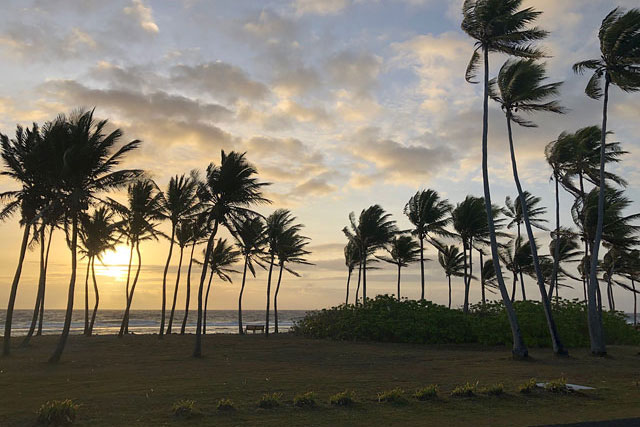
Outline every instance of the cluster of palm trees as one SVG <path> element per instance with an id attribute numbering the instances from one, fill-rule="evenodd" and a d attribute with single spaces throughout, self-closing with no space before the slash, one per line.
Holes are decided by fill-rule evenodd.
<path id="1" fill-rule="evenodd" d="M 194 357 L 202 354 L 202 334 L 206 334 L 206 313 L 213 275 L 230 282 L 235 264 L 244 263 L 238 306 L 239 331 L 242 335 L 242 301 L 247 269 L 255 276 L 257 266 L 268 269 L 266 331 L 268 336 L 272 273 L 275 265 L 278 275 L 274 298 L 275 332 L 278 332 L 277 300 L 284 270 L 297 276 L 291 264 L 309 264 L 307 260 L 309 239 L 301 234 L 303 227 L 288 210 L 279 209 L 266 218 L 254 210 L 255 205 L 271 203 L 263 194 L 263 188 L 269 184 L 258 180 L 257 171 L 240 152 L 223 153 L 219 165 L 210 163 L 202 179 L 197 171 L 172 177 L 164 192 L 142 170 L 117 168 L 125 156 L 141 144 L 137 139 L 116 148 L 123 134 L 119 129 L 106 134 L 107 120 L 94 120 L 94 111 L 79 110 L 68 116 L 62 115 L 40 127 L 35 124 L 30 128 L 17 127 L 15 138 L 0 134 L 1 154 L 5 166 L 1 173 L 19 183 L 20 189 L 0 194 L 3 204 L 0 219 L 4 220 L 18 212 L 23 232 L 17 268 L 11 288 L 4 333 L 3 354 L 9 355 L 13 311 L 26 252 L 30 243 L 40 247 L 40 267 L 37 296 L 30 329 L 24 342 L 25 346 L 34 334 L 41 334 L 49 250 L 54 230 L 61 230 L 71 253 L 71 272 L 64 326 L 59 342 L 49 361 L 56 362 L 60 359 L 70 330 L 79 253 L 86 258 L 84 335 L 92 336 L 99 304 L 99 289 L 95 272 L 95 261 L 120 244 L 128 245 L 129 253 L 123 317 L 119 333 L 120 337 L 128 333 L 130 312 L 142 265 L 140 243 L 149 240 L 168 239 L 169 249 L 163 273 L 161 315 L 159 337 L 173 332 L 175 313 L 185 249 L 188 253 L 185 312 L 179 333 L 185 334 L 191 295 L 191 273 L 194 262 L 202 266 L 198 289 L 198 310 Z M 167 279 L 175 242 L 180 249 L 172 302 L 167 325 Z M 120 201 L 107 195 L 118 189 L 126 189 L 126 200 Z M 95 298 L 93 309 L 89 307 L 89 278 L 90 274 Z M 226 229 L 236 243 L 218 237 L 220 228 Z M 168 236 L 158 229 L 163 221 L 168 221 L 171 228 Z M 201 261 L 194 258 L 196 246 L 205 245 Z M 132 272 L 135 251 L 137 265 Z M 205 293 L 207 272 L 209 276 Z"/>
<path id="2" fill-rule="evenodd" d="M 385 249 L 390 256 L 378 258 L 398 266 L 398 298 L 400 298 L 400 268 L 419 259 L 421 270 L 421 299 L 425 298 L 424 267 L 424 243 L 428 242 L 437 249 L 439 261 L 451 286 L 451 277 L 463 277 L 465 289 L 463 311 L 469 310 L 469 290 L 473 275 L 473 249 L 478 252 L 480 259 L 480 277 L 483 303 L 486 289 L 499 291 L 510 322 L 513 338 L 513 355 L 524 358 L 528 354 L 513 306 L 518 281 L 521 286 L 522 299 L 526 299 L 524 273 L 534 278 L 538 287 L 555 354 L 566 354 L 557 331 L 550 300 L 567 278 L 582 281 L 588 308 L 588 319 L 592 354 L 606 355 L 601 316 L 602 307 L 599 280 L 606 282 L 610 310 L 616 309 L 612 286 L 618 285 L 633 292 L 635 323 L 637 294 L 635 283 L 639 276 L 638 226 L 633 223 L 640 215 L 626 215 L 624 211 L 631 204 L 618 187 L 626 185 L 623 179 L 605 170 L 608 163 L 618 162 L 625 153 L 617 142 L 608 142 L 607 117 L 610 85 L 614 85 L 626 92 L 640 91 L 640 10 L 615 9 L 604 18 L 599 32 L 601 58 L 577 63 L 573 70 L 580 75 L 587 70 L 593 71 L 585 92 L 593 99 L 604 98 L 602 125 L 584 128 L 572 133 L 565 132 L 547 146 L 545 152 L 556 188 L 555 223 L 548 255 L 540 255 L 532 228 L 545 229 L 545 208 L 539 206 L 540 199 L 525 191 L 519 178 L 512 125 L 536 127 L 527 115 L 537 112 L 566 113 L 557 99 L 561 82 L 548 82 L 544 64 L 538 61 L 546 55 L 537 43 L 549 34 L 533 24 L 542 12 L 529 8 L 521 9 L 522 0 L 464 0 L 462 30 L 475 40 L 475 47 L 465 75 L 467 82 L 475 83 L 479 65 L 484 67 L 482 153 L 483 197 L 470 196 L 454 207 L 431 189 L 419 191 L 408 201 L 404 211 L 413 226 L 411 233 L 417 240 L 397 229 L 395 222 L 378 204 L 363 210 L 356 221 L 355 214 L 350 214 L 350 225 L 343 230 L 349 240 L 344 253 L 348 272 L 346 300 L 348 304 L 351 273 L 358 266 L 357 302 L 362 277 L 362 302 L 366 305 L 366 272 L 377 249 Z M 510 157 L 517 194 L 514 200 L 507 198 L 505 208 L 492 204 L 487 161 L 489 100 L 495 101 L 505 115 Z M 578 232 L 561 226 L 559 210 L 560 186 L 574 197 L 571 213 Z M 489 54 L 494 52 L 509 56 L 494 79 L 490 79 Z M 509 295 L 502 268 L 514 274 L 512 289 Z M 462 251 L 454 245 L 446 245 L 439 239 L 455 237 L 462 241 Z M 573 274 L 562 265 L 567 262 L 578 262 L 577 274 Z M 603 259 L 598 258 L 601 244 L 608 250 Z M 517 234 L 512 238 L 504 229 L 516 227 Z M 580 250 L 580 239 L 584 245 L 584 256 Z M 510 240 L 505 243 L 497 240 L 502 237 Z M 521 232 L 522 226 L 526 232 L 526 241 Z"/>

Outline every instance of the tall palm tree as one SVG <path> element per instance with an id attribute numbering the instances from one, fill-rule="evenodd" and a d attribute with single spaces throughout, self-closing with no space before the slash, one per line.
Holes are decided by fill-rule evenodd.
<path id="1" fill-rule="evenodd" d="M 181 269 L 183 262 L 185 247 L 190 243 L 192 236 L 192 226 L 189 219 L 183 219 L 178 222 L 175 231 L 175 238 L 180 251 L 173 297 L 173 299 L 167 327 L 167 335 L 172 333 L 173 322 L 174 318 L 181 275 Z"/>
<path id="2" fill-rule="evenodd" d="M 344 227 L 343 232 L 349 240 L 353 241 L 357 244 L 362 255 L 362 260 L 361 264 L 362 276 L 363 304 L 366 305 L 366 283 L 367 261 L 369 256 L 378 249 L 384 247 L 398 232 L 395 221 L 391 219 L 391 215 L 387 213 L 378 205 L 373 205 L 366 209 L 362 210 L 357 222 L 353 212 L 349 214 L 350 227 Z"/>
<path id="3" fill-rule="evenodd" d="M 553 264 L 548 293 L 548 298 L 551 299 L 555 290 L 557 298 L 558 296 L 558 290 L 561 285 L 561 278 L 566 276 L 580 282 L 579 278 L 574 276 L 563 267 L 561 263 L 570 262 L 579 262 L 581 254 L 577 235 L 572 230 L 565 228 L 560 228 L 559 231 L 555 231 L 551 233 L 551 241 L 549 245 L 549 252 L 553 260 Z"/>
<path id="4" fill-rule="evenodd" d="M 350 281 L 352 273 L 356 265 L 359 265 L 360 262 L 358 248 L 356 244 L 352 241 L 350 239 L 346 245 L 345 244 L 344 250 L 345 264 L 348 270 L 348 276 L 347 280 L 346 289 L 345 305 L 348 305 L 349 297 L 350 285 Z"/>
<path id="5" fill-rule="evenodd" d="M 507 245 L 501 247 L 500 254 L 501 261 L 505 264 L 505 268 L 513 274 L 513 278 L 511 296 L 511 302 L 515 301 L 516 287 L 519 272 L 523 271 L 528 274 L 533 271 L 531 252 L 531 248 L 529 242 L 522 242 L 522 240 L 515 238 L 510 241 Z"/>
<path id="6" fill-rule="evenodd" d="M 240 272 L 231 267 L 238 262 L 240 258 L 240 252 L 234 249 L 234 246 L 228 243 L 226 239 L 219 239 L 211 252 L 208 262 L 210 270 L 210 277 L 207 288 L 205 298 L 203 320 L 202 331 L 203 335 L 206 334 L 207 313 L 208 303 L 213 274 L 217 276 L 223 281 L 232 283 L 231 274 Z"/>
<path id="7" fill-rule="evenodd" d="M 573 68 L 576 73 L 581 74 L 589 70 L 594 70 L 585 90 L 586 94 L 593 99 L 599 99 L 604 97 L 600 149 L 600 167 L 598 209 L 598 218 L 591 258 L 590 272 L 588 286 L 589 295 L 588 308 L 589 329 L 592 353 L 599 355 L 606 355 L 606 349 L 601 318 L 598 314 L 595 306 L 596 288 L 598 284 L 597 274 L 599 247 L 602 239 L 604 219 L 605 189 L 605 147 L 607 132 L 609 90 L 611 83 L 626 92 L 634 92 L 640 90 L 640 9 L 633 9 L 626 11 L 616 8 L 606 16 L 602 22 L 599 33 L 601 57 L 576 63 Z"/>
<path id="8" fill-rule="evenodd" d="M 425 299 L 424 249 L 424 241 L 437 236 L 448 236 L 449 234 L 445 228 L 450 222 L 450 213 L 452 209 L 452 205 L 445 199 L 441 199 L 437 192 L 429 189 L 418 191 L 404 207 L 404 212 L 410 221 L 414 226 L 413 234 L 417 237 L 420 243 L 421 292 L 421 299 Z"/>
<path id="9" fill-rule="evenodd" d="M 451 295 L 451 276 L 460 277 L 464 277 L 465 261 L 465 255 L 459 251 L 459 248 L 454 245 L 446 246 L 448 245 L 442 245 L 439 249 L 438 256 L 438 260 L 443 269 L 448 280 L 448 296 L 449 294 L 448 303 L 448 308 L 451 308 L 451 304 L 452 300 Z"/>
<path id="10" fill-rule="evenodd" d="M 635 282 L 637 281 L 640 276 L 640 251 L 637 249 L 633 249 L 627 252 L 624 261 L 622 268 L 623 273 L 631 283 L 631 290 L 633 294 L 634 305 L 633 314 L 633 324 L 635 327 L 638 323 L 637 318 L 637 298 L 638 290 L 636 290 Z"/>
<path id="11" fill-rule="evenodd" d="M 247 267 L 254 277 L 256 276 L 254 264 L 264 268 L 260 261 L 260 257 L 264 255 L 266 241 L 265 226 L 264 220 L 259 216 L 255 216 L 246 219 L 235 225 L 233 234 L 237 241 L 237 245 L 244 260 L 242 283 L 238 299 L 238 320 L 239 334 L 244 334 L 242 318 L 242 302 L 246 279 Z"/>
<path id="12" fill-rule="evenodd" d="M 497 78 L 490 82 L 492 99 L 500 105 L 506 116 L 509 146 L 514 180 L 517 188 L 521 213 L 531 248 L 532 259 L 542 303 L 551 337 L 554 353 L 566 355 L 567 351 L 561 342 L 553 316 L 537 251 L 532 226 L 539 223 L 533 216 L 539 214 L 534 205 L 529 207 L 527 197 L 520 183 L 513 139 L 512 122 L 524 127 L 536 127 L 536 124 L 522 117 L 520 113 L 548 112 L 563 114 L 565 110 L 556 99 L 561 83 L 545 83 L 547 77 L 544 64 L 536 63 L 534 59 L 522 59 L 518 60 L 507 60 L 501 68 Z M 523 294 L 525 299 L 524 283 L 520 274 Z"/>
<path id="13" fill-rule="evenodd" d="M 541 57 L 543 53 L 531 44 L 546 37 L 548 33 L 536 27 L 528 27 L 542 13 L 530 8 L 520 9 L 523 0 L 465 0 L 463 4 L 463 19 L 461 29 L 476 41 L 475 48 L 467 69 L 465 77 L 468 82 L 474 82 L 476 71 L 480 62 L 484 65 L 482 156 L 482 168 L 485 208 L 487 213 L 491 252 L 498 284 L 510 323 L 513 337 L 513 354 L 517 357 L 526 357 L 528 352 L 524 343 L 516 315 L 509 298 L 499 264 L 498 246 L 494 228 L 488 171 L 488 101 L 490 92 L 489 81 L 489 53 L 493 52 L 533 59 Z"/>
<path id="14" fill-rule="evenodd" d="M 297 264 L 314 265 L 304 258 L 311 253 L 306 248 L 310 240 L 308 237 L 300 235 L 298 230 L 290 229 L 286 230 L 279 240 L 277 254 L 278 258 L 279 270 L 278 280 L 274 296 L 274 333 L 278 333 L 278 315 L 277 300 L 281 283 L 283 270 L 284 270 L 297 277 L 301 276 L 286 264 Z"/>
<path id="15" fill-rule="evenodd" d="M 397 267 L 398 274 L 397 283 L 397 298 L 399 302 L 401 299 L 401 268 L 406 267 L 410 264 L 419 260 L 423 261 L 420 245 L 410 236 L 406 235 L 395 236 L 386 246 L 385 249 L 388 252 L 389 256 L 378 256 L 378 259 L 394 265 Z"/>
<path id="16" fill-rule="evenodd" d="M 190 257 L 187 271 L 187 275 L 185 307 L 185 311 L 181 327 L 181 335 L 185 334 L 189 313 L 191 290 L 191 275 L 194 257 L 194 251 L 196 246 L 208 239 L 208 230 L 206 225 L 207 219 L 206 214 L 199 214 L 189 220 L 189 229 L 190 233 L 189 242 L 191 245 Z"/>
<path id="17" fill-rule="evenodd" d="M 171 222 L 171 232 L 169 250 L 163 273 L 162 298 L 162 305 L 159 338 L 162 339 L 164 332 L 166 313 L 166 282 L 168 270 L 171 260 L 176 231 L 179 221 L 190 215 L 196 206 L 195 201 L 196 181 L 182 174 L 171 177 L 166 191 L 162 195 L 160 201 L 164 216 Z M 166 333 L 172 333 L 169 328 Z M 175 307 L 175 299 L 173 305 Z"/>
<path id="18" fill-rule="evenodd" d="M 254 204 L 270 203 L 263 195 L 262 188 L 269 184 L 259 182 L 256 176 L 258 171 L 245 159 L 245 153 L 231 152 L 227 154 L 222 150 L 221 157 L 221 164 L 217 166 L 212 163 L 207 167 L 206 174 L 203 182 L 198 185 L 197 193 L 199 201 L 199 209 L 203 213 L 209 233 L 204 259 L 209 259 L 213 248 L 213 242 L 220 225 L 232 230 L 232 224 L 238 223 L 242 219 L 256 214 L 250 209 Z M 202 324 L 204 284 L 208 267 L 206 262 L 202 269 L 198 291 L 198 311 L 196 331 L 196 340 L 193 355 L 195 357 L 201 357 L 202 351 Z"/>

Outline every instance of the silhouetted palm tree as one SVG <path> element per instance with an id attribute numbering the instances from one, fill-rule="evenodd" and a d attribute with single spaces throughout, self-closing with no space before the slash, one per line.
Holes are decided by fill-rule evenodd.
<path id="1" fill-rule="evenodd" d="M 451 304 L 452 300 L 451 295 L 451 276 L 459 277 L 463 277 L 465 268 L 465 255 L 459 251 L 459 248 L 454 245 L 446 246 L 448 245 L 442 245 L 439 249 L 438 256 L 438 260 L 443 269 L 448 280 L 448 308 L 451 308 Z"/>
<path id="2" fill-rule="evenodd" d="M 623 265 L 621 270 L 625 276 L 631 283 L 631 290 L 633 294 L 634 303 L 633 316 L 633 323 L 635 327 L 638 324 L 637 317 L 637 298 L 638 290 L 636 290 L 635 282 L 640 278 L 640 251 L 634 248 L 633 250 L 626 252 Z"/>
<path id="3" fill-rule="evenodd" d="M 511 302 L 515 301 L 516 287 L 519 272 L 523 271 L 528 274 L 533 273 L 533 268 L 530 243 L 526 241 L 522 242 L 519 238 L 514 238 L 506 245 L 500 248 L 500 258 L 505 265 L 505 268 L 513 274 L 513 278 L 511 296 Z"/>
<path id="4" fill-rule="evenodd" d="M 350 282 L 351 276 L 355 266 L 360 264 L 360 260 L 359 253 L 357 245 L 353 241 L 349 240 L 347 244 L 345 245 L 344 250 L 345 264 L 348 270 L 348 276 L 347 280 L 346 289 L 345 305 L 347 305 L 349 300 Z"/>
<path id="5" fill-rule="evenodd" d="M 211 252 L 208 262 L 210 270 L 210 278 L 208 283 L 205 297 L 202 330 L 203 335 L 206 334 L 207 313 L 208 301 L 213 275 L 217 276 L 223 281 L 232 283 L 231 274 L 240 272 L 231 267 L 238 262 L 240 258 L 240 252 L 234 249 L 233 245 L 228 244 L 226 239 L 219 239 Z"/>
<path id="6" fill-rule="evenodd" d="M 180 251 L 175 284 L 172 304 L 167 327 L 167 335 L 172 333 L 173 322 L 174 318 L 181 275 L 181 269 L 183 261 L 185 247 L 190 243 L 192 236 L 192 225 L 189 219 L 181 219 L 178 223 L 175 229 L 175 239 L 179 247 Z"/>
<path id="7" fill-rule="evenodd" d="M 498 246 L 494 228 L 488 171 L 488 101 L 490 92 L 489 83 L 489 52 L 495 52 L 520 57 L 534 59 L 542 56 L 542 52 L 531 44 L 548 36 L 546 32 L 536 27 L 528 28 L 530 24 L 536 20 L 540 13 L 532 8 L 520 9 L 523 0 L 465 0 L 463 6 L 463 19 L 461 29 L 476 41 L 474 51 L 466 71 L 465 79 L 469 82 L 474 82 L 475 73 L 481 61 L 484 66 L 482 156 L 482 165 L 484 197 L 489 229 L 491 252 L 498 284 L 511 326 L 513 338 L 513 354 L 518 357 L 526 357 L 528 352 L 524 343 L 515 312 L 512 307 L 499 265 Z"/>
<path id="8" fill-rule="evenodd" d="M 189 314 L 191 290 L 191 276 L 195 247 L 199 244 L 206 241 L 209 236 L 209 232 L 206 226 L 207 219 L 206 214 L 199 214 L 188 221 L 190 234 L 189 241 L 191 248 L 187 274 L 187 289 L 185 303 L 185 311 L 181 327 L 181 335 L 185 335 L 186 326 Z"/>
<path id="9" fill-rule="evenodd" d="M 270 203 L 263 195 L 262 188 L 269 184 L 259 182 L 256 176 L 257 171 L 245 158 L 245 154 L 234 152 L 226 153 L 222 150 L 221 157 L 221 164 L 217 166 L 212 163 L 207 167 L 205 179 L 198 187 L 199 210 L 203 213 L 206 225 L 210 229 L 205 254 L 205 259 L 209 259 L 213 248 L 213 242 L 220 225 L 232 230 L 232 225 L 247 217 L 257 215 L 250 208 L 253 204 Z M 204 284 L 208 267 L 206 262 L 202 269 L 198 291 L 198 313 L 196 331 L 196 339 L 193 356 L 200 357 L 202 353 L 202 343 L 201 339 L 202 325 Z"/>
<path id="10" fill-rule="evenodd" d="M 626 12 L 622 9 L 616 8 L 608 14 L 602 22 L 599 33 L 601 55 L 599 59 L 586 60 L 575 64 L 573 68 L 575 72 L 581 74 L 588 70 L 594 70 L 585 90 L 586 94 L 593 99 L 604 97 L 600 149 L 600 167 L 598 209 L 598 218 L 591 257 L 590 274 L 588 284 L 589 297 L 588 308 L 589 329 L 592 353 L 599 355 L 606 355 L 606 350 L 601 317 L 597 313 L 595 302 L 596 294 L 595 290 L 598 286 L 597 270 L 599 249 L 603 233 L 605 194 L 605 145 L 607 133 L 607 124 L 609 89 L 611 83 L 626 92 L 632 92 L 640 90 L 640 9 L 632 9 Z"/>
<path id="11" fill-rule="evenodd" d="M 421 257 L 421 249 L 419 244 L 410 236 L 404 235 L 394 237 L 384 248 L 388 252 L 389 256 L 378 256 L 378 259 L 397 266 L 398 273 L 397 286 L 397 298 L 399 302 L 401 298 L 400 286 L 401 282 L 401 268 L 406 267 L 410 264 L 419 260 L 422 261 L 425 259 Z"/>
<path id="12" fill-rule="evenodd" d="M 441 199 L 437 192 L 428 188 L 427 190 L 418 191 L 409 201 L 405 206 L 404 211 L 405 214 L 414 226 L 413 234 L 417 237 L 420 243 L 421 290 L 421 299 L 425 299 L 424 251 L 424 241 L 437 236 L 448 236 L 449 234 L 445 228 L 451 220 L 450 215 L 452 208 L 451 204 L 445 199 Z"/>
<path id="13" fill-rule="evenodd" d="M 581 254 L 579 247 L 578 237 L 571 229 L 560 228 L 559 232 L 555 231 L 550 234 L 552 239 L 549 245 L 549 252 L 553 260 L 553 264 L 548 293 L 548 298 L 551 299 L 554 289 L 558 298 L 558 290 L 561 285 L 561 279 L 565 276 L 580 281 L 578 277 L 573 276 L 562 267 L 562 263 L 569 262 L 579 262 Z M 585 290 L 585 298 L 586 296 L 586 288 Z"/>

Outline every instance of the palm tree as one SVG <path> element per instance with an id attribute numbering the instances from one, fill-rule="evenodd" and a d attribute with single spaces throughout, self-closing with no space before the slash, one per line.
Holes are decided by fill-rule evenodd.
<path id="1" fill-rule="evenodd" d="M 601 317 L 597 313 L 595 303 L 597 280 L 598 255 L 603 232 L 605 195 L 605 147 L 607 132 L 607 122 L 609 95 L 609 88 L 611 83 L 626 92 L 632 92 L 640 90 L 640 9 L 632 9 L 626 12 L 616 7 L 605 18 L 602 22 L 599 33 L 601 57 L 576 63 L 573 68 L 576 73 L 581 74 L 589 70 L 594 70 L 585 90 L 588 96 L 594 99 L 604 98 L 600 148 L 600 167 L 598 209 L 598 218 L 593 248 L 591 254 L 590 276 L 588 284 L 589 297 L 588 301 L 589 323 L 589 329 L 592 353 L 599 355 L 606 355 L 606 350 Z M 604 80 L 604 89 L 601 81 Z"/>
<path id="2" fill-rule="evenodd" d="M 207 219 L 205 214 L 199 214 L 189 220 L 189 230 L 190 234 L 189 241 L 191 248 L 187 274 L 187 284 L 185 304 L 185 311 L 181 327 L 181 335 L 185 334 L 189 312 L 191 289 L 191 274 L 194 257 L 194 250 L 197 245 L 205 241 L 208 237 L 208 230 L 206 226 L 206 221 Z"/>
<path id="3" fill-rule="evenodd" d="M 561 285 L 560 279 L 565 276 L 580 281 L 578 277 L 573 276 L 562 267 L 562 263 L 567 262 L 578 262 L 581 255 L 579 248 L 579 244 L 577 236 L 572 230 L 560 227 L 559 231 L 550 232 L 552 240 L 549 245 L 549 252 L 553 260 L 553 264 L 548 293 L 548 298 L 551 299 L 555 290 L 557 299 L 558 297 L 558 290 Z"/>
<path id="4" fill-rule="evenodd" d="M 636 289 L 635 283 L 640 276 L 640 251 L 634 248 L 633 250 L 626 252 L 626 254 L 623 265 L 621 270 L 627 279 L 631 281 L 631 290 L 633 293 L 634 304 L 633 317 L 633 323 L 635 327 L 638 323 L 637 318 L 637 296 L 638 292 Z"/>
<path id="5" fill-rule="evenodd" d="M 346 289 L 345 305 L 348 305 L 349 298 L 350 282 L 351 276 L 354 269 L 356 265 L 360 263 L 358 248 L 353 241 L 349 240 L 344 249 L 345 263 L 348 270 L 348 276 L 347 280 Z"/>
<path id="6" fill-rule="evenodd" d="M 460 249 L 454 245 L 446 246 L 448 245 L 443 245 L 439 249 L 438 258 L 439 263 L 442 267 L 448 280 L 449 296 L 448 303 L 448 308 L 451 308 L 451 276 L 463 277 L 464 275 L 466 256 L 458 250 Z"/>
<path id="7" fill-rule="evenodd" d="M 181 276 L 181 269 L 183 261 L 185 247 L 190 243 L 192 236 L 192 226 L 188 219 L 183 219 L 178 222 L 175 231 L 175 238 L 180 251 L 175 284 L 173 298 L 167 329 L 167 334 L 171 334 L 174 319 L 180 280 Z"/>
<path id="8" fill-rule="evenodd" d="M 542 56 L 542 52 L 531 44 L 548 36 L 547 32 L 535 27 L 528 29 L 528 25 L 535 21 L 541 12 L 536 11 L 532 8 L 520 9 L 523 0 L 465 0 L 463 6 L 463 19 L 461 29 L 476 41 L 475 48 L 467 69 L 465 77 L 468 82 L 474 82 L 475 73 L 481 60 L 484 66 L 482 156 L 482 169 L 485 206 L 488 222 L 491 251 L 496 277 L 512 330 L 513 340 L 513 354 L 517 357 L 526 357 L 528 352 L 524 343 L 516 315 L 509 298 L 499 264 L 498 247 L 493 219 L 488 170 L 488 101 L 490 92 L 489 81 L 489 52 L 495 52 L 520 57 L 535 59 Z"/>
<path id="9" fill-rule="evenodd" d="M 544 83 L 547 78 L 544 64 L 537 63 L 532 59 L 523 59 L 519 60 L 507 60 L 500 70 L 498 77 L 491 81 L 491 98 L 500 105 L 506 116 L 509 145 L 514 180 L 517 188 L 521 214 L 525 227 L 531 248 L 532 261 L 546 318 L 552 341 L 554 353 L 566 355 L 567 351 L 562 344 L 553 318 L 537 251 L 532 227 L 540 222 L 533 217 L 547 211 L 545 209 L 536 210 L 535 206 L 529 206 L 527 197 L 532 198 L 530 194 L 524 192 L 519 178 L 513 139 L 512 122 L 524 127 L 536 127 L 536 124 L 523 118 L 519 113 L 550 112 L 561 114 L 565 111 L 554 98 L 558 95 L 561 83 Z M 522 274 L 520 274 L 523 297 L 526 299 Z M 529 207 L 534 208 L 529 212 Z"/>
<path id="10" fill-rule="evenodd" d="M 237 263 L 240 257 L 240 252 L 234 249 L 233 245 L 228 244 L 226 239 L 219 239 L 211 252 L 208 262 L 210 270 L 210 277 L 207 288 L 205 298 L 203 320 L 202 331 L 203 335 L 206 334 L 207 311 L 208 305 L 208 299 L 213 276 L 214 274 L 224 281 L 231 283 L 232 281 L 230 274 L 240 272 L 230 267 Z"/>
<path id="11" fill-rule="evenodd" d="M 378 259 L 397 266 L 398 273 L 397 286 L 397 298 L 399 302 L 401 298 L 400 286 L 401 282 L 401 268 L 406 267 L 411 263 L 418 261 L 418 260 L 423 261 L 420 245 L 410 236 L 406 235 L 395 236 L 386 246 L 385 249 L 388 252 L 389 256 L 379 256 Z"/>
<path id="12" fill-rule="evenodd" d="M 510 241 L 506 246 L 501 247 L 500 256 L 501 261 L 505 264 L 505 268 L 513 274 L 513 278 L 511 296 L 511 302 L 515 302 L 516 286 L 519 272 L 523 271 L 529 275 L 533 270 L 530 242 L 522 242 L 520 239 L 516 238 Z"/>
<path id="13" fill-rule="evenodd" d="M 425 299 L 424 249 L 424 240 L 437 236 L 448 236 L 449 234 L 445 229 L 450 221 L 451 204 L 445 199 L 441 199 L 437 192 L 428 188 L 427 190 L 418 191 L 409 201 L 405 206 L 404 211 L 405 214 L 414 226 L 413 234 L 416 235 L 420 243 L 421 290 L 421 299 Z"/>
<path id="14" fill-rule="evenodd" d="M 298 264 L 313 265 L 304 258 L 312 252 L 305 249 L 311 239 L 299 234 L 298 229 L 288 228 L 279 239 L 277 252 L 279 268 L 278 280 L 274 297 L 274 333 L 278 333 L 278 317 L 277 300 L 281 283 L 283 269 L 298 278 L 300 275 L 290 267 L 285 266 L 288 264 Z"/>
<path id="15" fill-rule="evenodd" d="M 264 220 L 259 216 L 255 216 L 247 219 L 241 222 L 234 227 L 234 233 L 240 252 L 244 259 L 243 275 L 241 287 L 238 299 L 238 318 L 239 334 L 243 335 L 242 310 L 242 300 L 245 287 L 247 267 L 254 277 L 256 276 L 254 263 L 261 267 L 265 268 L 260 262 L 260 257 L 263 256 L 265 247 L 265 227 Z"/>
<path id="16" fill-rule="evenodd" d="M 199 201 L 199 210 L 203 213 L 206 225 L 210 230 L 204 259 L 209 259 L 213 248 L 213 242 L 218 230 L 221 225 L 230 230 L 234 224 L 249 216 L 254 216 L 255 212 L 250 209 L 251 205 L 270 202 L 263 196 L 262 189 L 269 184 L 259 182 L 256 177 L 257 171 L 245 158 L 245 153 L 231 152 L 227 155 L 223 150 L 221 156 L 221 163 L 218 167 L 212 163 L 207 167 L 206 174 L 204 181 L 198 185 L 197 193 Z M 196 339 L 193 357 L 201 357 L 202 351 L 201 335 L 202 331 L 203 295 L 207 269 L 207 262 L 202 269 L 198 291 L 198 313 L 196 331 Z"/>
<path id="17" fill-rule="evenodd" d="M 159 338 L 162 339 L 164 333 L 166 302 L 166 282 L 169 265 L 171 260 L 176 231 L 179 221 L 191 214 L 195 206 L 195 201 L 196 181 L 184 175 L 175 175 L 170 180 L 166 192 L 162 194 L 160 201 L 165 217 L 171 221 L 171 233 L 169 250 L 163 273 L 162 304 Z M 171 328 L 167 328 L 167 334 L 171 334 Z M 175 297 L 172 305 L 175 307 Z M 177 287 L 174 293 L 177 294 Z M 170 316 L 173 318 L 173 311 Z"/>
<path id="18" fill-rule="evenodd" d="M 357 223 L 354 212 L 349 214 L 350 227 L 344 227 L 343 232 L 349 240 L 353 241 L 358 245 L 360 253 L 363 254 L 361 264 L 362 276 L 363 304 L 366 305 L 366 282 L 367 262 L 369 255 L 379 248 L 383 248 L 398 232 L 395 221 L 391 219 L 391 215 L 387 213 L 378 205 L 374 205 L 366 209 L 362 210 Z"/>

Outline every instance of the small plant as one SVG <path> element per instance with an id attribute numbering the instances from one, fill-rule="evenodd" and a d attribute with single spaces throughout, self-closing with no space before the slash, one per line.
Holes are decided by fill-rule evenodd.
<path id="1" fill-rule="evenodd" d="M 194 400 L 186 399 L 182 399 L 175 402 L 172 407 L 172 411 L 175 416 L 181 418 L 190 418 L 196 415 L 198 412 L 196 408 L 196 403 Z"/>
<path id="2" fill-rule="evenodd" d="M 353 391 L 345 390 L 345 391 L 337 393 L 329 397 L 329 402 L 331 405 L 342 406 L 349 406 L 355 404 L 355 394 Z"/>
<path id="3" fill-rule="evenodd" d="M 566 378 L 560 378 L 555 380 L 551 380 L 544 385 L 545 390 L 554 393 L 568 393 L 572 391 L 567 387 Z"/>
<path id="4" fill-rule="evenodd" d="M 397 388 L 390 390 L 381 392 L 377 394 L 377 398 L 380 403 L 384 402 L 398 404 L 407 404 L 407 399 L 406 399 L 404 390 Z"/>
<path id="5" fill-rule="evenodd" d="M 73 424 L 76 418 L 77 410 L 80 407 L 70 399 L 60 400 L 56 400 L 48 401 L 40 407 L 37 413 L 38 414 L 37 421 L 40 424 L 57 426 Z"/>
<path id="6" fill-rule="evenodd" d="M 471 397 L 475 396 L 477 390 L 478 382 L 474 384 L 467 382 L 466 384 L 455 387 L 451 392 L 451 396 L 456 397 Z"/>
<path id="7" fill-rule="evenodd" d="M 283 394 L 279 393 L 265 393 L 259 401 L 258 406 L 263 409 L 272 409 L 280 406 L 280 400 Z"/>
<path id="8" fill-rule="evenodd" d="M 523 394 L 529 394 L 533 392 L 537 385 L 536 380 L 535 378 L 530 379 L 524 383 L 523 383 L 518 386 L 518 391 Z"/>
<path id="9" fill-rule="evenodd" d="M 294 396 L 293 402 L 294 406 L 299 407 L 312 407 L 316 405 L 316 399 L 315 393 L 311 392 L 307 392 Z"/>
<path id="10" fill-rule="evenodd" d="M 217 410 L 220 411 L 231 411 L 235 409 L 235 405 L 233 401 L 230 399 L 222 398 L 224 399 L 220 399 L 217 403 Z"/>
<path id="11" fill-rule="evenodd" d="M 413 395 L 414 398 L 420 401 L 432 400 L 437 398 L 439 389 L 438 385 L 432 384 L 418 389 L 417 389 Z"/>
<path id="12" fill-rule="evenodd" d="M 504 385 L 501 383 L 498 383 L 485 387 L 482 391 L 487 394 L 492 396 L 496 396 L 503 395 L 505 392 Z"/>

